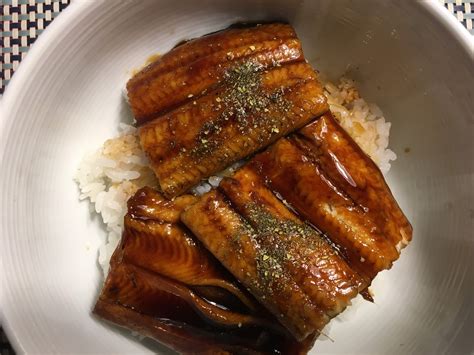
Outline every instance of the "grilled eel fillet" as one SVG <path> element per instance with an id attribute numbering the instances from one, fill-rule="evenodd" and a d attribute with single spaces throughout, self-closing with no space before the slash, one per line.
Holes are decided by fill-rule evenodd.
<path id="1" fill-rule="evenodd" d="M 274 63 L 282 64 L 287 62 L 300 61 L 304 60 L 300 42 L 293 28 L 285 24 L 276 23 L 253 27 L 229 29 L 198 38 L 176 47 L 150 64 L 130 79 L 126 86 L 130 105 L 135 118 L 139 125 L 157 117 L 189 100 L 189 95 L 198 96 L 204 91 L 217 86 L 224 76 L 227 70 L 236 64 L 245 61 L 254 61 L 266 66 Z"/>
<path id="2" fill-rule="evenodd" d="M 212 191 L 203 196 L 200 200 L 182 213 L 181 219 L 214 256 L 270 311 L 277 316 L 280 322 L 299 340 L 315 337 L 329 321 L 333 317 L 344 310 L 352 298 L 356 296 L 362 284 L 360 277 L 350 269 L 348 265 L 316 230 L 303 222 L 285 207 L 267 187 L 254 170 L 247 166 L 241 169 L 230 178 L 225 178 L 221 183 L 218 191 Z"/>
<path id="3" fill-rule="evenodd" d="M 283 136 L 303 126 L 312 119 L 327 111 L 328 107 L 315 71 L 305 61 L 299 40 L 290 25 L 272 24 L 243 29 L 232 29 L 196 39 L 174 49 L 131 79 L 128 85 L 130 103 L 136 119 L 141 126 L 139 130 L 140 142 L 150 160 L 151 166 L 157 176 L 162 190 L 167 197 L 174 197 L 186 191 L 201 180 L 266 146 Z"/>
<path id="4" fill-rule="evenodd" d="M 246 291 L 241 289 L 235 279 L 200 244 L 179 221 L 179 215 L 185 206 L 196 201 L 196 197 L 185 195 L 168 202 L 156 191 L 150 188 L 142 188 L 129 200 L 123 237 L 112 258 L 109 273 L 93 312 L 102 318 L 155 339 L 181 353 L 196 354 L 260 354 L 276 351 L 299 354 L 305 353 L 313 343 L 308 340 L 304 343 L 298 343 L 286 332 L 270 314 L 266 313 Z"/>
<path id="5" fill-rule="evenodd" d="M 257 172 L 265 177 L 269 188 L 276 192 L 300 215 L 326 234 L 336 245 L 351 267 L 363 277 L 367 287 L 378 272 L 389 268 L 398 257 L 401 249 L 408 244 L 412 236 L 412 227 L 394 199 L 379 169 L 372 161 L 340 126 L 331 114 L 327 113 L 291 136 L 280 140 L 266 151 L 255 157 L 251 164 Z"/>

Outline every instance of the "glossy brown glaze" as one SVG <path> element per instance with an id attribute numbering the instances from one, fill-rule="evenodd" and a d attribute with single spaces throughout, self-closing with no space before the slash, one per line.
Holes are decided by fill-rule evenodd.
<path id="1" fill-rule="evenodd" d="M 282 274 L 279 283 L 266 283 L 262 281 L 259 271 L 259 260 L 263 259 L 262 247 L 255 237 L 256 232 L 241 215 L 236 212 L 221 192 L 212 191 L 202 196 L 201 200 L 189 208 L 181 216 L 182 220 L 213 254 L 265 307 L 278 317 L 279 321 L 286 326 L 295 337 L 300 340 L 314 336 L 314 329 L 322 329 L 328 320 L 323 311 L 316 306 L 294 281 L 287 274 Z"/>
<path id="2" fill-rule="evenodd" d="M 352 298 L 356 296 L 363 280 L 355 273 L 349 267 L 346 263 L 318 232 L 302 221 L 293 213 L 265 186 L 264 180 L 248 165 L 242 168 L 231 177 L 223 180 L 220 187 L 229 199 L 236 210 L 248 221 L 261 237 L 259 240 L 262 245 L 266 244 L 265 253 L 267 260 L 272 259 L 278 264 L 278 268 L 298 284 L 311 300 L 315 304 L 330 318 L 335 316 L 344 310 Z M 279 282 L 278 278 L 268 281 Z"/>
<path id="3" fill-rule="evenodd" d="M 326 114 L 313 123 L 305 127 L 289 138 L 282 139 L 252 161 L 252 166 L 266 177 L 268 186 L 276 192 L 302 216 L 327 235 L 337 246 L 352 268 L 365 278 L 363 286 L 367 287 L 378 272 L 389 268 L 399 255 L 398 247 L 407 243 L 411 238 L 411 227 L 393 198 L 379 170 L 337 123 L 331 115 Z"/>
<path id="4" fill-rule="evenodd" d="M 407 245 L 412 239 L 412 227 L 395 200 L 380 170 L 376 165 L 361 149 L 352 138 L 348 135 L 331 114 L 327 113 L 315 122 L 304 127 L 294 136 L 298 144 L 313 160 L 317 160 L 324 169 L 330 179 L 337 188 L 344 191 L 356 204 L 362 208 L 367 215 L 377 226 L 378 230 L 383 232 L 384 236 L 400 249 Z"/>
<path id="5" fill-rule="evenodd" d="M 181 196 L 172 201 L 168 201 L 154 189 L 146 187 L 137 192 L 128 202 L 129 213 L 125 217 L 123 235 L 120 248 L 114 253 L 113 262 L 124 261 L 189 285 L 196 286 L 212 286 L 224 289 L 235 296 L 242 302 L 252 309 L 256 306 L 238 288 L 234 282 L 230 282 L 231 277 L 219 264 L 212 255 L 197 242 L 184 226 L 178 223 L 179 214 L 188 204 L 196 201 L 195 197 L 188 195 Z"/>
<path id="6" fill-rule="evenodd" d="M 133 77 L 127 84 L 129 101 L 136 120 L 140 124 L 158 116 L 171 108 L 178 106 L 184 101 L 190 101 L 189 95 L 198 96 L 204 91 L 217 86 L 227 68 L 242 60 L 254 60 L 269 64 L 301 60 L 303 56 L 300 44 L 292 27 L 285 24 L 269 24 L 255 27 L 225 30 L 189 41 L 173 49 L 150 64 Z"/>
<path id="7" fill-rule="evenodd" d="M 202 334 L 198 328 L 193 329 L 191 326 L 184 328 L 178 324 L 140 313 L 130 308 L 125 307 L 117 303 L 99 299 L 96 304 L 93 312 L 98 316 L 114 324 L 153 339 L 159 339 L 160 343 L 169 347 L 181 353 L 188 354 L 195 354 L 197 348 L 200 354 L 211 354 L 230 355 L 235 349 L 224 350 L 221 344 L 216 343 L 215 338 L 206 333 Z M 239 349 L 244 353 L 248 349 Z M 191 331 L 195 336 L 190 337 Z"/>
<path id="8" fill-rule="evenodd" d="M 114 299 L 119 304 L 132 309 L 137 309 L 146 314 L 163 319 L 171 319 L 175 321 L 198 326 L 202 323 L 203 317 L 210 326 L 220 326 L 233 328 L 258 326 L 281 332 L 281 328 L 276 327 L 268 320 L 250 315 L 236 312 L 210 302 L 201 297 L 183 284 L 131 264 L 123 262 L 115 265 L 107 279 L 101 297 L 106 300 Z M 176 297 L 176 301 L 166 301 L 166 297 L 170 299 Z M 160 298 L 164 302 L 159 302 Z"/>
<path id="9" fill-rule="evenodd" d="M 158 59 L 132 78 L 127 85 L 130 104 L 139 127 L 140 142 L 158 178 L 161 189 L 168 198 L 180 195 L 199 182 L 235 162 L 274 142 L 279 138 L 297 129 L 328 110 L 328 106 L 315 72 L 305 60 L 300 42 L 291 26 L 284 24 L 268 24 L 246 28 L 233 28 L 184 43 Z"/>
<path id="10" fill-rule="evenodd" d="M 180 213 L 188 204 L 196 201 L 196 197 L 185 195 L 171 201 L 164 199 L 161 194 L 150 188 L 142 188 L 129 201 L 123 237 L 112 258 L 110 270 L 94 311 L 100 317 L 153 338 L 182 353 L 240 353 L 244 354 L 279 353 L 303 353 L 308 350 L 309 343 L 297 343 L 266 311 L 261 309 L 256 302 L 217 261 L 190 233 L 178 220 Z"/>
<path id="11" fill-rule="evenodd" d="M 149 187 L 144 187 L 135 193 L 135 195 L 131 197 L 127 203 L 128 211 L 128 215 L 132 218 L 143 221 L 152 220 L 165 223 L 177 223 L 180 219 L 179 217 L 183 209 L 197 201 L 197 197 L 190 195 L 183 195 L 171 201 L 164 198 L 163 195 L 154 189 Z"/>
<path id="12" fill-rule="evenodd" d="M 296 63 L 272 68 L 261 74 L 252 72 L 255 68 L 247 66 L 242 67 L 244 79 L 235 79 L 245 82 L 234 87 L 225 86 L 182 106 L 139 128 L 140 143 L 150 159 L 151 165 L 157 176 L 162 189 L 168 197 L 179 195 L 203 179 L 275 141 L 280 137 L 300 127 L 327 110 L 327 105 L 313 70 L 307 63 Z M 259 86 L 252 89 L 252 85 Z M 242 94 L 240 88 L 245 90 Z"/>
<path id="13" fill-rule="evenodd" d="M 220 192 L 213 191 L 203 196 L 199 202 L 192 206 L 181 215 L 182 220 L 227 269 L 249 289 L 257 299 L 276 315 L 279 319 L 296 337 L 303 339 L 309 335 L 320 332 L 330 319 L 344 310 L 352 298 L 356 296 L 364 281 L 358 274 L 353 272 L 346 263 L 317 231 L 303 222 L 295 215 L 266 187 L 264 182 L 248 164 L 229 178 L 224 178 L 219 187 Z"/>

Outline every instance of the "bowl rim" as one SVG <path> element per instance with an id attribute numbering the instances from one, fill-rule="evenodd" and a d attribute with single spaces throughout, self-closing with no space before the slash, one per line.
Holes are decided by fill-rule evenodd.
<path id="1" fill-rule="evenodd" d="M 0 170 L 3 165 L 5 157 L 5 142 L 11 127 L 14 121 L 12 118 L 15 112 L 15 105 L 18 99 L 22 97 L 22 87 L 29 81 L 29 73 L 35 70 L 35 63 L 46 53 L 51 43 L 55 43 L 67 29 L 71 22 L 77 20 L 83 12 L 90 10 L 90 7 L 99 4 L 84 0 L 75 0 L 66 8 L 55 19 L 43 32 L 31 47 L 27 55 L 13 75 L 0 99 Z M 426 0 L 418 3 L 420 7 L 435 19 L 443 28 L 449 32 L 453 39 L 457 41 L 474 63 L 474 36 L 437 0 Z M 15 351 L 19 353 L 25 353 L 25 350 L 21 344 L 19 335 L 4 316 L 4 309 L 0 302 L 0 323 L 10 342 Z M 2 229 L 0 225 L 0 233 Z"/>
<path id="2" fill-rule="evenodd" d="M 93 4 L 89 1 L 85 0 L 75 0 L 67 7 L 54 20 L 41 34 L 35 42 L 30 48 L 27 55 L 22 61 L 15 73 L 10 80 L 2 96 L 0 96 L 0 113 L 5 114 L 10 107 L 14 105 L 15 99 L 21 89 L 23 82 L 27 80 L 28 76 L 27 74 L 32 66 L 47 48 L 49 43 L 54 39 L 61 33 L 61 29 L 68 25 L 70 20 Z M 448 9 L 437 0 L 426 0 L 418 3 L 421 7 L 436 19 L 457 41 L 471 58 L 474 63 L 474 37 L 454 16 Z M 0 135 L 4 134 L 4 126 L 6 119 L 0 120 Z"/>

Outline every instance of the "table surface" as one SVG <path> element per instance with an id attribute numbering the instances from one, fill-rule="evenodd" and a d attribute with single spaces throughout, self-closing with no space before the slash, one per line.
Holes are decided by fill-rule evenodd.
<path id="1" fill-rule="evenodd" d="M 41 33 L 53 20 L 64 9 L 68 6 L 71 0 L 1 0 L 0 19 L 0 95 L 2 95 L 9 81 L 20 64 L 21 60 L 26 56 L 30 47 Z M 439 0 L 467 29 L 470 33 L 474 35 L 473 23 L 474 17 L 474 0 Z M 0 355 L 6 355 L 15 354 L 0 326 Z"/>

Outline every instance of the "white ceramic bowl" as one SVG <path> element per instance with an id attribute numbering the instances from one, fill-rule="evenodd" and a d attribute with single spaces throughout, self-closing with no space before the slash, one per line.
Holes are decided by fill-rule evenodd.
<path id="1" fill-rule="evenodd" d="M 286 19 L 295 26 L 303 42 L 307 58 L 330 78 L 337 78 L 350 66 L 350 75 L 360 83 L 362 92 L 370 101 L 377 102 L 392 123 L 391 146 L 399 156 L 388 177 L 391 187 L 414 227 L 414 240 L 391 270 L 380 275 L 375 283 L 376 304 L 364 303 L 346 322 L 334 322 L 330 333 L 335 343 L 318 341 L 315 349 L 320 353 L 393 353 L 464 353 L 473 351 L 473 226 L 474 156 L 473 39 L 437 1 L 362 1 L 340 0 L 230 1 L 214 0 L 190 1 L 157 0 L 127 1 L 74 1 L 39 38 L 13 78 L 1 102 L 0 136 L 1 286 L 2 323 L 17 351 L 31 353 L 137 353 L 163 350 L 149 342 L 143 343 L 92 318 L 90 313 L 102 280 L 96 263 L 97 247 L 105 234 L 97 218 L 91 217 L 87 204 L 78 202 L 78 190 L 71 178 L 82 156 L 115 133 L 119 122 L 130 120 L 130 114 L 120 93 L 131 69 L 140 66 L 150 54 L 166 51 L 179 41 L 223 28 L 238 20 Z"/>

